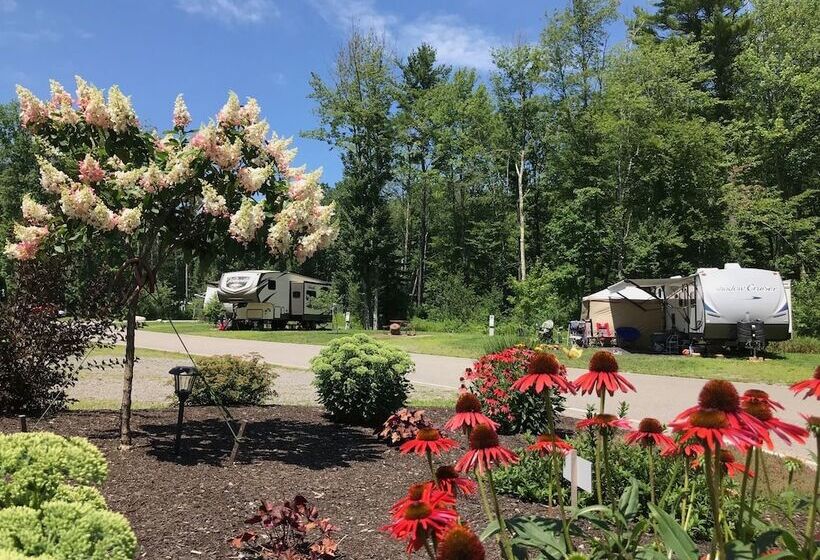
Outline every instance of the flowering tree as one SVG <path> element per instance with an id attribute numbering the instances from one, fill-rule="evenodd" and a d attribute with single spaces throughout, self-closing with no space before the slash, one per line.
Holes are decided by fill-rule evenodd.
<path id="1" fill-rule="evenodd" d="M 240 249 L 256 242 L 266 243 L 273 255 L 291 255 L 301 262 L 334 241 L 337 231 L 333 221 L 334 205 L 322 205 L 323 194 L 319 184 L 321 169 L 307 173 L 305 167 L 291 167 L 296 152 L 288 139 L 268 135 L 269 124 L 259 118 L 260 108 L 256 100 L 250 97 L 243 106 L 233 91 L 214 120 L 196 130 L 188 129 L 192 119 L 181 95 L 176 98 L 173 110 L 173 129 L 163 134 L 142 129 L 128 97 L 115 85 L 108 90 L 107 102 L 102 91 L 78 77 L 75 99 L 58 82 L 51 80 L 51 100 L 42 101 L 18 85 L 21 123 L 32 135 L 37 146 L 42 192 L 25 195 L 22 201 L 23 224 L 14 225 L 14 242 L 7 243 L 4 254 L 13 259 L 28 260 L 43 252 L 65 253 L 81 240 L 94 242 L 104 238 L 119 245 L 127 258 L 122 269 L 130 271 L 125 281 L 126 347 L 120 433 L 122 446 L 131 445 L 130 418 L 137 299 L 143 289 L 152 290 L 159 265 L 174 251 L 181 250 L 193 255 L 207 254 L 215 239 L 227 232 Z"/>

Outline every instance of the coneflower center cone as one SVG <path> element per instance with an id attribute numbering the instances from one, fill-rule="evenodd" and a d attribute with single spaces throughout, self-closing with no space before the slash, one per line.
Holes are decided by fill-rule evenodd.
<path id="1" fill-rule="evenodd" d="M 456 403 L 455 409 L 457 413 L 478 413 L 482 411 L 481 403 L 475 395 L 471 393 L 465 392 L 460 395 Z"/>
<path id="2" fill-rule="evenodd" d="M 469 438 L 470 448 L 474 450 L 491 448 L 499 446 L 499 439 L 497 433 L 492 428 L 482 424 L 475 427 L 470 434 Z"/>
<path id="3" fill-rule="evenodd" d="M 744 404 L 742 408 L 747 413 L 761 421 L 767 421 L 773 418 L 771 407 L 763 402 L 753 401 Z"/>
<path id="4" fill-rule="evenodd" d="M 708 410 L 699 410 L 692 413 L 689 420 L 690 424 L 695 427 L 718 429 L 724 429 L 729 427 L 729 423 L 725 413 L 720 410 L 706 409 Z"/>
<path id="5" fill-rule="evenodd" d="M 537 352 L 529 359 L 528 370 L 528 374 L 548 374 L 555 375 L 560 374 L 560 364 L 556 357 L 553 354 L 544 352 Z"/>
<path id="6" fill-rule="evenodd" d="M 437 468 L 436 473 L 436 477 L 438 480 L 453 479 L 458 478 L 459 476 L 454 467 L 450 465 L 442 465 Z"/>
<path id="7" fill-rule="evenodd" d="M 650 433 L 658 434 L 663 433 L 663 427 L 661 423 L 657 419 L 653 418 L 643 418 L 639 424 L 638 430 L 639 432 Z"/>
<path id="8" fill-rule="evenodd" d="M 699 404 L 701 408 L 717 410 L 732 413 L 737 412 L 740 408 L 740 397 L 734 385 L 730 382 L 722 380 L 709 380 L 703 387 L 699 395 Z"/>
<path id="9" fill-rule="evenodd" d="M 432 512 L 431 507 L 425 503 L 421 502 L 416 502 L 408 505 L 404 512 L 403 517 L 408 520 L 418 520 L 428 518 Z"/>
<path id="10" fill-rule="evenodd" d="M 611 373 L 618 372 L 619 367 L 616 359 L 611 352 L 601 350 L 594 353 L 589 362 L 589 370 L 595 372 L 600 372 Z"/>
<path id="11" fill-rule="evenodd" d="M 441 438 L 439 430 L 435 428 L 422 428 L 418 430 L 416 437 L 418 440 L 425 441 L 436 441 Z"/>

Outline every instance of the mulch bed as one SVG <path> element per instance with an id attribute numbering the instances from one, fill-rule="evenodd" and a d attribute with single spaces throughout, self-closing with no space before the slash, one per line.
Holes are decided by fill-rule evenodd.
<path id="1" fill-rule="evenodd" d="M 263 498 L 279 501 L 301 494 L 317 505 L 322 517 L 328 517 L 340 528 L 342 557 L 353 560 L 393 560 L 407 557 L 403 545 L 388 538 L 377 529 L 388 521 L 388 509 L 412 483 L 430 478 L 424 459 L 400 454 L 397 448 L 377 440 L 370 429 L 332 423 L 316 407 L 278 406 L 231 409 L 236 418 L 248 420 L 248 443 L 243 446 L 237 465 L 224 466 L 233 441 L 216 408 L 206 407 L 187 408 L 182 457 L 177 459 L 172 452 L 177 410 L 136 411 L 133 418 L 134 446 L 130 451 L 118 451 L 118 412 L 67 412 L 38 427 L 61 434 L 85 436 L 101 449 L 109 461 L 109 477 L 103 489 L 111 508 L 128 516 L 139 541 L 138 559 L 226 559 L 238 556 L 227 544 L 228 538 L 244 529 L 243 521 L 255 511 L 255 502 Z M 480 531 L 486 524 L 478 499 L 459 499 L 458 510 L 467 523 Z M 503 497 L 500 504 L 506 516 L 543 512 L 543 507 Z M 450 411 L 432 410 L 427 413 L 438 426 L 445 422 Z M 17 431 L 16 419 L 0 419 L 0 431 Z M 517 437 L 502 438 L 510 448 L 519 448 L 523 442 Z M 500 557 L 488 542 L 488 558 Z M 454 451 L 447 457 L 454 462 L 464 451 Z"/>

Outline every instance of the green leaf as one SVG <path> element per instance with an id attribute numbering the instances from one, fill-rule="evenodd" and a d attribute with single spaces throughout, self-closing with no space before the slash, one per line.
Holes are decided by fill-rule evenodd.
<path id="1" fill-rule="evenodd" d="M 640 497 L 640 484 L 637 480 L 633 478 L 629 487 L 626 488 L 620 498 L 619 503 L 619 508 L 624 517 L 628 520 L 631 520 L 638 512 L 640 505 L 639 499 Z"/>
<path id="2" fill-rule="evenodd" d="M 655 522 L 657 531 L 667 548 L 680 560 L 698 560 L 698 550 L 693 541 L 671 515 L 651 504 L 650 503 L 649 507 Z"/>

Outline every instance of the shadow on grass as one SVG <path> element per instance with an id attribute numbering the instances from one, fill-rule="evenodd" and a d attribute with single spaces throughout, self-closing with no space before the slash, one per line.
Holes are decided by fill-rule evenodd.
<path id="1" fill-rule="evenodd" d="M 318 470 L 336 467 L 348 467 L 354 462 L 374 461 L 382 457 L 383 447 L 371 436 L 361 430 L 338 424 L 329 424 L 306 422 L 283 419 L 265 419 L 248 422 L 245 433 L 245 440 L 240 447 L 237 463 L 278 462 Z M 185 465 L 203 464 L 216 466 L 226 464 L 234 442 L 230 431 L 221 418 L 199 420 L 186 420 L 183 429 L 181 452 L 178 458 L 174 453 L 175 422 L 141 424 L 138 429 L 148 437 L 148 454 L 160 460 Z"/>

